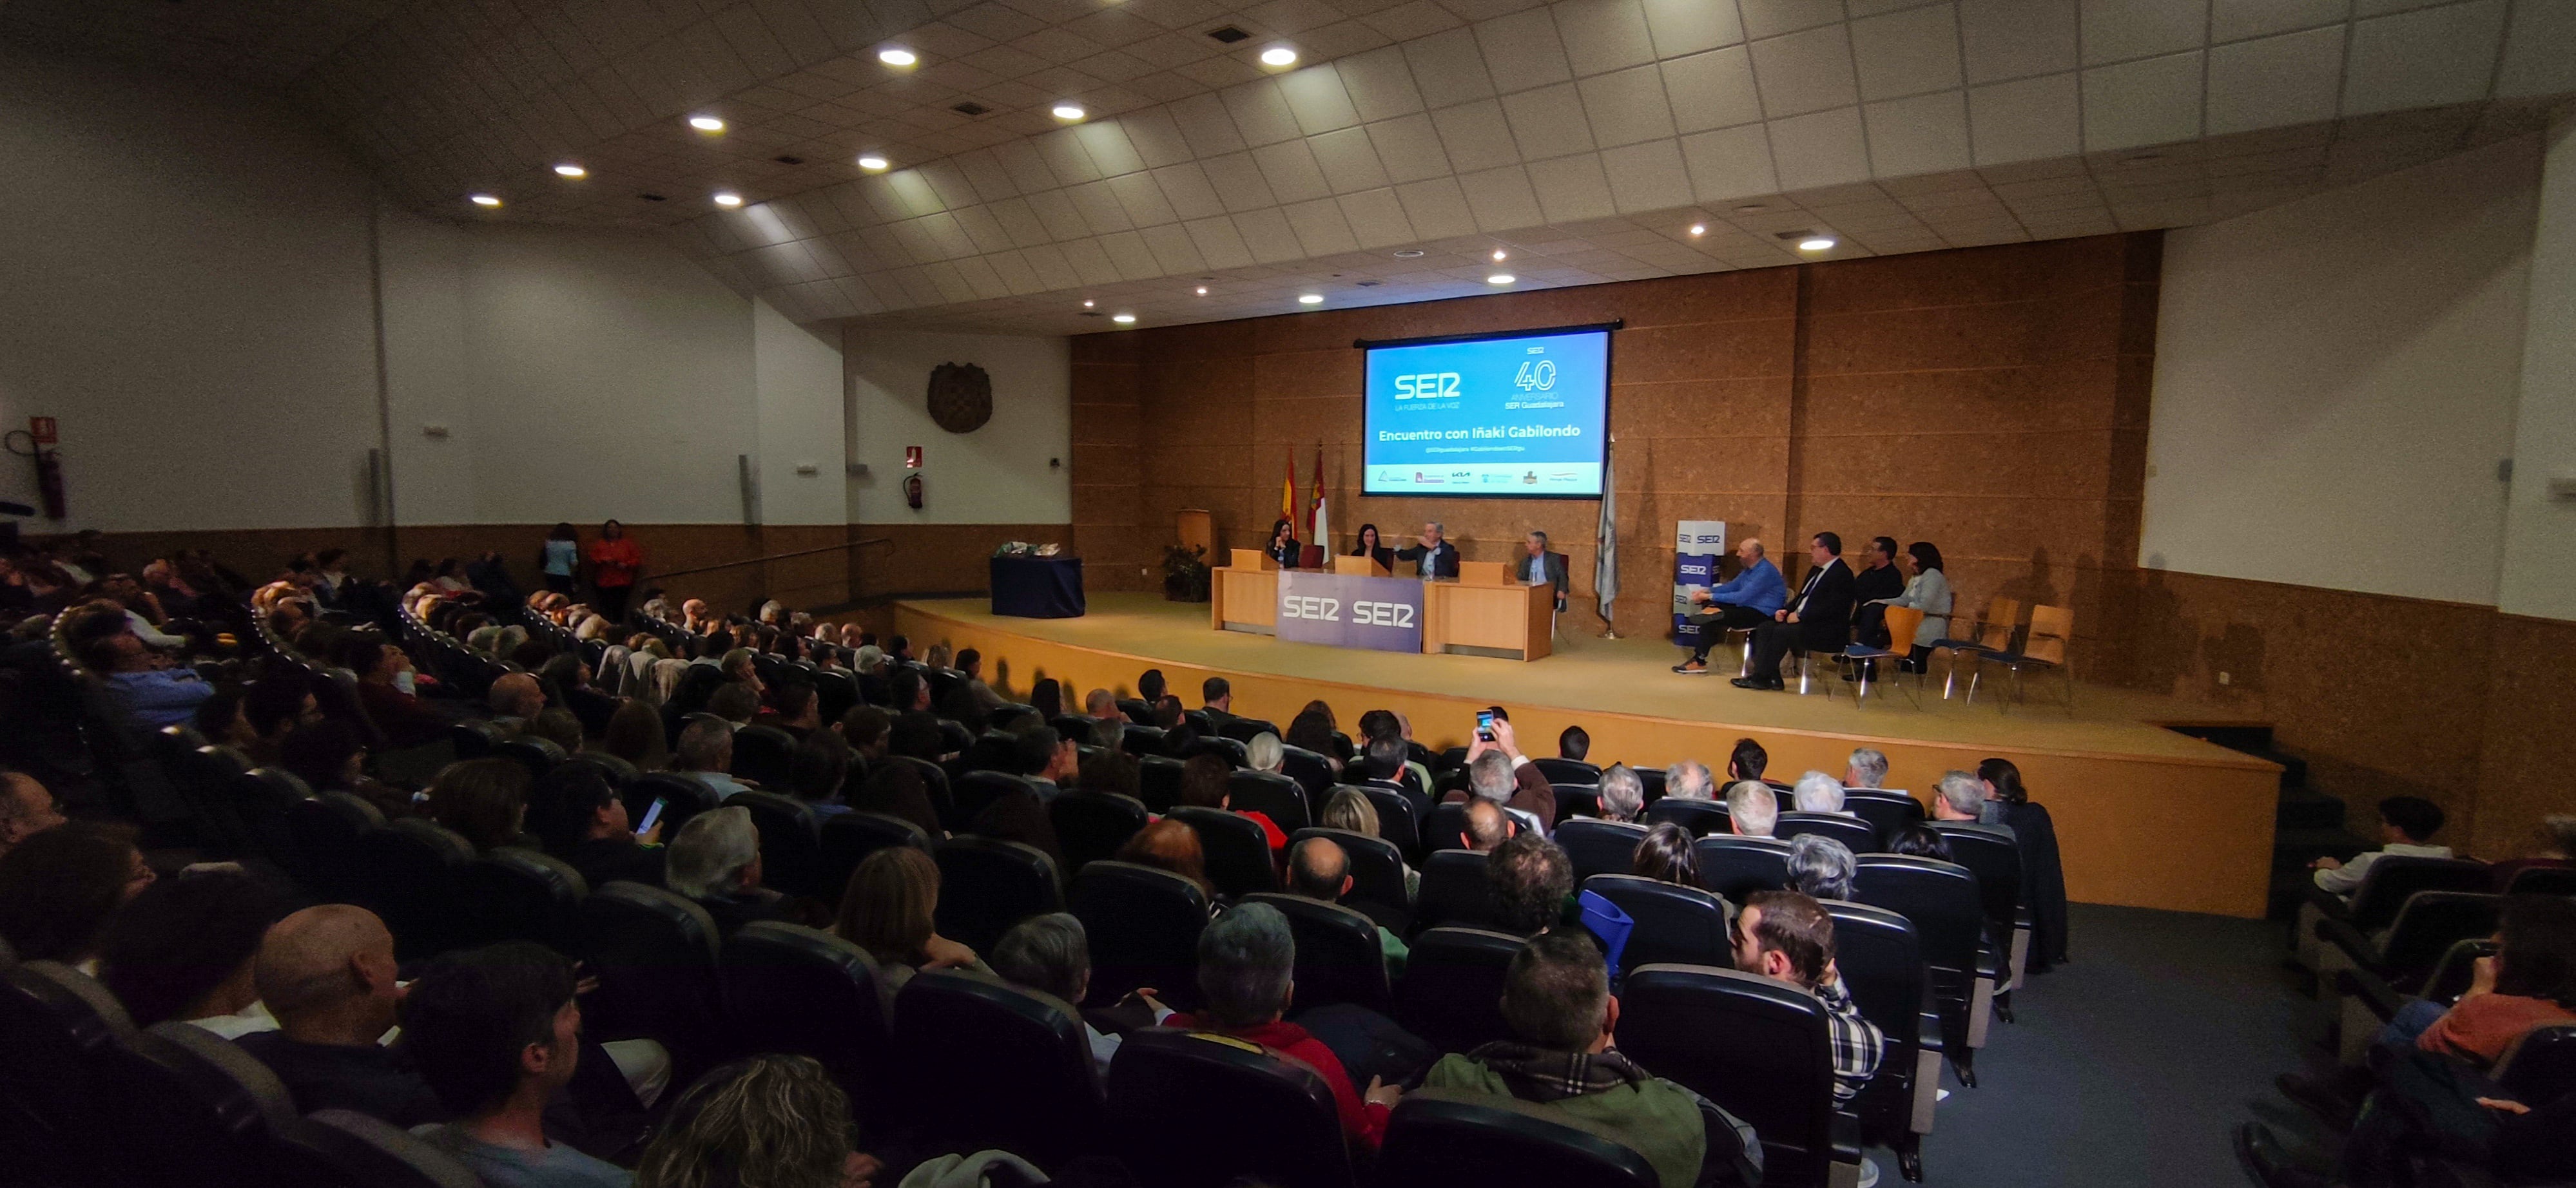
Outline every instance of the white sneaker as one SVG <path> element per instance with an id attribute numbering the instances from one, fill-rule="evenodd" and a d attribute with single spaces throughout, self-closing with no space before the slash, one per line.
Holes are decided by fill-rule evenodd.
<path id="1" fill-rule="evenodd" d="M 1874 1188 L 1880 1177 L 1879 1168 L 1873 1160 L 1865 1156 L 1861 1160 L 1858 1188 Z"/>

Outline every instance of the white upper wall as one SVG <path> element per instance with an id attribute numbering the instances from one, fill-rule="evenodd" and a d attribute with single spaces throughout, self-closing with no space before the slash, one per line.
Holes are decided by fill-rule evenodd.
<path id="1" fill-rule="evenodd" d="M 973 335 L 852 328 L 844 338 L 843 353 L 850 382 L 851 461 L 867 464 L 870 474 L 851 482 L 847 516 L 852 523 L 1003 523 L 1064 524 L 1070 521 L 1070 358 L 1068 341 L 1062 338 Z M 933 367 L 946 362 L 979 364 L 991 378 L 993 412 L 989 422 L 967 435 L 953 434 L 935 425 L 927 411 L 928 378 Z M 902 489 L 906 446 L 923 446 L 925 505 L 919 512 L 907 507 Z"/>
<path id="2" fill-rule="evenodd" d="M 2516 464 L 2507 516 L 2499 606 L 2505 613 L 2576 620 L 2576 498 L 2551 498 L 2546 487 L 2553 481 L 2576 481 L 2576 117 L 2563 117 L 2548 134 L 2528 302 L 2530 315 L 2521 367 L 2521 398 L 2514 445 Z"/>
<path id="3" fill-rule="evenodd" d="M 2165 245 L 2140 562 L 2152 568 L 2478 604 L 2496 603 L 2505 505 L 2497 464 L 2512 453 L 2539 165 L 2536 139 L 2525 137 L 2221 223 L 2169 232 Z"/>
<path id="4" fill-rule="evenodd" d="M 360 169 L 284 111 L 129 70 L 58 58 L 0 45 L 0 265 L 0 428 L 23 428 L 30 414 L 58 417 L 71 518 L 58 524 L 35 518 L 31 530 L 277 528 L 359 524 L 367 509 L 366 452 L 379 443 L 368 215 L 372 184 Z M 0 463 L 0 497 L 31 502 L 32 467 L 14 458 Z"/>
<path id="5" fill-rule="evenodd" d="M 840 524 L 846 522 L 846 445 L 843 366 L 837 330 L 813 330 L 798 326 L 763 300 L 753 301 L 754 374 L 758 400 L 759 486 L 760 518 L 766 524 Z"/>

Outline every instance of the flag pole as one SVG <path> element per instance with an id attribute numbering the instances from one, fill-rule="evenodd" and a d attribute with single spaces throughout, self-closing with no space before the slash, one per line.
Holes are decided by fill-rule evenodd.
<path id="1" fill-rule="evenodd" d="M 1615 640 L 1621 638 L 1615 629 L 1613 606 L 1618 590 L 1618 568 L 1615 492 L 1613 469 L 1616 435 L 1611 433 L 1605 446 L 1599 518 L 1596 528 L 1596 612 L 1604 623 L 1599 638 Z"/>

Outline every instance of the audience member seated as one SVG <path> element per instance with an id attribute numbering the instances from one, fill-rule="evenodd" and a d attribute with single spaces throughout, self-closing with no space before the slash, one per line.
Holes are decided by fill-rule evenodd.
<path id="1" fill-rule="evenodd" d="M 514 671 L 495 679 L 487 692 L 487 705 L 497 724 L 514 733 L 522 731 L 547 705 L 547 696 L 543 685 L 535 674 Z"/>
<path id="2" fill-rule="evenodd" d="M 1179 801 L 1184 805 L 1231 810 L 1228 786 L 1232 768 L 1225 760 L 1214 755 L 1203 754 L 1189 758 L 1185 763 Z M 1275 853 L 1285 848 L 1288 836 L 1267 815 L 1258 811 L 1246 810 L 1237 814 L 1257 822 L 1262 828 L 1271 850 Z"/>
<path id="3" fill-rule="evenodd" d="M 1402 1089 L 1373 1078 L 1364 1093 L 1355 1090 L 1339 1057 L 1306 1029 L 1283 1019 L 1293 999 L 1294 941 L 1286 916 L 1267 904 L 1252 903 L 1237 908 L 1208 924 L 1199 941 L 1197 982 L 1206 1006 L 1199 1013 L 1171 1015 L 1172 1026 L 1217 1033 L 1254 1043 L 1308 1066 L 1324 1080 L 1334 1096 L 1346 1139 L 1361 1151 L 1374 1151 L 1382 1142 L 1390 1109 L 1401 1099 Z"/>
<path id="4" fill-rule="evenodd" d="M 975 725 L 984 722 L 992 712 L 1008 703 L 980 678 L 982 654 L 976 649 L 967 647 L 956 654 L 954 667 L 966 677 L 953 687 L 947 700 L 939 707 L 945 716 Z"/>
<path id="5" fill-rule="evenodd" d="M 1786 864 L 1791 888 L 1817 899 L 1850 900 L 1856 872 L 1856 856 L 1839 840 L 1816 834 L 1803 834 L 1790 839 L 1790 851 Z"/>
<path id="6" fill-rule="evenodd" d="M 2006 838 L 2015 836 L 2009 827 L 1981 822 L 1978 816 L 1985 802 L 1983 782 L 1973 773 L 1954 770 L 1945 773 L 1935 781 L 1930 817 L 1958 827 L 1993 833 Z"/>
<path id="7" fill-rule="evenodd" d="M 668 766 L 669 760 L 664 726 L 659 714 L 642 698 L 628 698 L 612 713 L 602 733 L 597 750 L 626 761 L 641 773 L 660 771 Z"/>
<path id="8" fill-rule="evenodd" d="M 1539 934 L 1576 917 L 1575 882 L 1569 857 L 1561 847 L 1537 833 L 1523 832 L 1502 843 L 1489 857 L 1486 868 L 1493 899 L 1494 929 L 1523 936 Z"/>
<path id="9" fill-rule="evenodd" d="M 1903 856 L 1931 858 L 1946 862 L 1955 860 L 1945 838 L 1938 832 L 1924 825 L 1910 825 L 1896 834 L 1887 842 L 1887 852 Z"/>
<path id="10" fill-rule="evenodd" d="M 1324 828 L 1340 829 L 1370 837 L 1382 837 L 1380 819 L 1375 805 L 1362 790 L 1350 787 L 1339 787 L 1334 790 L 1324 806 L 1317 823 Z M 1399 857 L 1399 866 L 1403 873 L 1406 899 L 1409 903 L 1418 892 L 1420 873 Z"/>
<path id="11" fill-rule="evenodd" d="M 2543 817 L 2537 835 L 2537 847 L 2531 855 L 2495 862 L 2491 867 L 2495 890 L 2500 893 L 2508 889 L 2516 876 L 2529 869 L 2564 869 L 2576 866 L 2576 814 L 2548 814 Z"/>
<path id="12" fill-rule="evenodd" d="M 1225 725 L 1238 719 L 1231 712 L 1232 702 L 1230 684 L 1225 678 L 1212 676 L 1202 682 L 1203 709 L 1211 731 L 1221 735 Z"/>
<path id="13" fill-rule="evenodd" d="M 1561 758 L 1577 761 L 1586 761 L 1589 753 L 1590 739 L 1587 731 L 1578 725 L 1568 727 L 1560 734 L 1559 753 Z"/>
<path id="14" fill-rule="evenodd" d="M 1851 752 L 1842 782 L 1846 789 L 1863 789 L 1876 790 L 1882 788 L 1890 763 L 1884 752 L 1863 746 Z"/>
<path id="15" fill-rule="evenodd" d="M 1732 749 L 1726 770 L 1729 783 L 1748 780 L 1761 781 L 1768 764 L 1767 751 L 1757 742 L 1749 737 L 1738 738 Z"/>
<path id="16" fill-rule="evenodd" d="M 1464 838 L 1470 850 L 1490 854 L 1508 840 L 1520 834 L 1520 825 L 1499 805 L 1489 800 L 1475 799 L 1466 805 Z"/>
<path id="17" fill-rule="evenodd" d="M 1034 916 L 1012 927 L 997 942 L 989 965 L 1000 977 L 1021 987 L 1053 996 L 1078 1009 L 1087 993 L 1091 971 L 1086 928 L 1076 916 L 1061 912 Z M 1123 1036 L 1101 1032 L 1086 1020 L 1084 1026 L 1097 1069 L 1104 1080 Z M 1175 1012 L 1155 998 L 1156 991 L 1145 987 L 1127 996 L 1149 1010 L 1157 1026 Z"/>
<path id="18" fill-rule="evenodd" d="M 1257 735 L 1247 743 L 1247 768 L 1252 771 L 1279 775 L 1284 767 L 1285 745 L 1276 734 L 1265 732 Z"/>
<path id="19" fill-rule="evenodd" d="M 1844 809 L 1844 791 L 1842 785 L 1831 776 L 1823 772 L 1811 770 L 1803 774 L 1794 787 L 1792 795 L 1797 812 L 1855 816 Z"/>
<path id="20" fill-rule="evenodd" d="M 275 765 L 299 777 L 312 792 L 340 791 L 361 797 L 389 818 L 417 815 L 417 803 L 412 795 L 367 776 L 365 766 L 369 757 L 356 728 L 345 722 L 327 719 L 295 728 L 285 736 Z"/>
<path id="21" fill-rule="evenodd" d="M 410 1064 L 410 1045 L 387 1047 L 381 1042 L 394 1025 L 405 993 L 398 979 L 393 937 L 376 915 L 354 905 L 330 904 L 295 911 L 267 930 L 253 962 L 253 982 L 261 1003 L 277 1020 L 277 1029 L 240 1036 L 239 1045 L 273 1071 L 288 1090 L 299 1113 L 345 1108 L 405 1128 L 443 1121 L 452 1115 Z"/>
<path id="22" fill-rule="evenodd" d="M 1291 720 L 1285 740 L 1286 744 L 1320 755 L 1337 777 L 1346 769 L 1343 745 L 1336 737 L 1335 721 L 1329 709 L 1318 700 Z"/>
<path id="23" fill-rule="evenodd" d="M 944 826 L 929 795 L 927 784 L 917 770 L 908 763 L 888 762 L 874 767 L 860 783 L 850 808 L 902 818 L 919 827 L 933 840 L 946 836 Z"/>
<path id="24" fill-rule="evenodd" d="M 214 695 L 214 687 L 189 669 L 172 667 L 166 657 L 153 651 L 134 630 L 122 610 L 101 602 L 75 616 L 65 631 L 76 658 L 103 679 L 126 714 L 148 730 L 190 723 L 199 704 Z"/>
<path id="25" fill-rule="evenodd" d="M 749 788 L 729 775 L 734 750 L 733 735 L 735 723 L 711 713 L 693 716 L 681 732 L 672 766 L 674 771 L 706 784 L 720 800 Z"/>
<path id="26" fill-rule="evenodd" d="M 219 864 L 155 882 L 114 915 L 99 951 L 100 980 L 120 1001 L 138 1029 L 167 1020 L 185 1021 L 229 1038 L 275 1027 L 275 1022 L 260 1004 L 253 976 L 254 959 L 266 929 L 287 911 L 288 898 L 283 887 L 234 867 Z"/>
<path id="27" fill-rule="evenodd" d="M 755 716 L 758 723 L 780 728 L 799 740 L 803 740 L 822 727 L 817 690 L 811 681 L 800 678 L 782 680 L 773 693 L 774 709 L 763 709 Z"/>
<path id="28" fill-rule="evenodd" d="M 1138 760 L 1117 747 L 1106 747 L 1090 755 L 1078 755 L 1077 786 L 1086 791 L 1114 794 L 1134 798 L 1139 795 L 1141 771 Z"/>
<path id="29" fill-rule="evenodd" d="M 879 1159 L 853 1149 L 850 1099 L 817 1060 L 799 1055 L 765 1053 L 712 1069 L 681 1094 L 645 1149 L 633 1178 L 636 1188 L 868 1188 L 885 1169 Z"/>
<path id="30" fill-rule="evenodd" d="M 1751 894 L 1740 911 L 1733 931 L 1737 969 L 1792 985 L 1814 994 L 1826 1008 L 1837 1107 L 1847 1104 L 1872 1077 L 1882 1056 L 1883 1032 L 1862 1016 L 1838 976 L 1832 920 L 1812 896 L 1797 891 L 1762 891 Z"/>
<path id="31" fill-rule="evenodd" d="M 1695 760 L 1683 760 L 1669 766 L 1666 771 L 1665 797 L 1687 800 L 1713 800 L 1715 796 L 1714 776 L 1706 765 Z"/>
<path id="32" fill-rule="evenodd" d="M 1292 894 L 1326 903 L 1338 904 L 1357 882 L 1349 872 L 1348 856 L 1338 843 L 1324 837 L 1310 837 L 1290 850 L 1285 886 Z M 1389 982 L 1401 978 L 1409 953 L 1408 947 L 1396 934 L 1381 925 L 1376 928 Z"/>
<path id="33" fill-rule="evenodd" d="M 547 1101 L 571 1082 L 581 1051 L 573 964 L 543 947 L 529 942 L 508 942 L 439 956 L 409 988 L 403 1006 L 404 1041 L 423 1077 L 456 1121 L 419 1127 L 414 1133 L 459 1159 L 491 1188 L 621 1188 L 632 1183 L 631 1173 L 547 1137 L 542 1121 Z"/>
<path id="34" fill-rule="evenodd" d="M 1535 938 L 1513 955 L 1500 1008 L 1516 1039 L 1487 1042 L 1469 1053 L 1447 1055 L 1432 1067 L 1423 1084 L 1428 1088 L 1481 1092 L 1539 1104 L 1644 1155 L 1665 1188 L 1685 1188 L 1697 1184 L 1706 1149 L 1705 1125 L 1695 1095 L 1638 1067 L 1614 1047 L 1620 1004 L 1610 992 L 1602 951 L 1581 935 L 1550 934 Z"/>
<path id="35" fill-rule="evenodd" d="M 729 937 L 747 923 L 763 920 L 798 921 L 780 893 L 763 887 L 760 838 L 749 809 L 729 805 L 698 814 L 682 826 L 665 859 L 665 882 L 671 891 L 691 899 L 707 910 L 723 937 Z"/>
<path id="36" fill-rule="evenodd" d="M 584 748 L 586 741 L 584 725 L 570 710 L 557 706 L 550 706 L 528 721 L 521 731 L 522 737 L 552 742 L 566 754 L 576 753 Z"/>
<path id="37" fill-rule="evenodd" d="M 1083 714 L 1097 721 L 1124 725 L 1128 719 L 1117 703 L 1116 695 L 1106 688 L 1094 688 L 1084 695 Z"/>
<path id="38" fill-rule="evenodd" d="M 878 965 L 876 983 L 887 1017 L 892 1018 L 894 997 L 917 971 L 956 967 L 992 972 L 971 948 L 937 934 L 935 920 L 942 875 L 927 851 L 907 846 L 880 848 L 867 856 L 854 871 L 841 903 L 835 933 L 870 953 Z"/>
<path id="39" fill-rule="evenodd" d="M 852 764 L 853 752 L 838 731 L 814 729 L 807 732 L 791 756 L 786 791 L 804 803 L 820 818 L 850 811 L 849 806 L 841 802 L 840 795 Z"/>
<path id="40" fill-rule="evenodd" d="M 1512 725 L 1495 706 L 1491 742 L 1480 738 L 1471 741 L 1466 755 L 1472 795 L 1493 801 L 1511 810 L 1524 828 L 1545 834 L 1555 821 L 1555 800 L 1552 785 L 1518 747 Z M 1467 794 L 1453 791 L 1443 798 L 1447 802 L 1464 800 Z"/>
<path id="41" fill-rule="evenodd" d="M 1701 887 L 1694 849 L 1695 839 L 1685 827 L 1669 822 L 1660 822 L 1651 826 L 1636 848 L 1630 874 L 1695 889 Z"/>
<path id="42" fill-rule="evenodd" d="M 1051 802 L 1063 789 L 1076 783 L 1081 771 L 1081 755 L 1078 740 L 1061 736 L 1051 726 L 1033 725 L 1022 729 L 1018 735 L 1019 761 L 1041 802 Z"/>
<path id="43" fill-rule="evenodd" d="M 135 845 L 136 830 L 122 823 L 72 820 L 26 837 L 0 857 L 0 935 L 19 961 L 52 960 L 93 972 L 99 948 L 116 911 L 155 882 L 157 876 Z"/>
<path id="44" fill-rule="evenodd" d="M 479 852 L 519 844 L 531 780 L 527 768 L 513 759 L 489 757 L 452 763 L 440 771 L 427 791 L 427 814 L 440 825 L 461 835 Z"/>
<path id="45" fill-rule="evenodd" d="M 4 856 L 27 838 L 65 823 L 68 818 L 62 813 L 56 796 L 42 783 L 34 777 L 22 772 L 0 768 L 0 856 Z"/>
<path id="46" fill-rule="evenodd" d="M 1152 822 L 1122 845 L 1115 856 L 1117 860 L 1166 870 L 1187 878 L 1197 885 L 1209 901 L 1212 916 L 1220 910 L 1217 891 L 1205 873 L 1204 850 L 1195 830 L 1177 820 L 1162 818 Z"/>
<path id="47" fill-rule="evenodd" d="M 760 695 L 750 683 L 731 681 L 715 689 L 708 697 L 705 708 L 706 715 L 720 719 L 734 727 L 749 725 L 759 716 L 761 709 Z"/>
<path id="48" fill-rule="evenodd" d="M 1728 791 L 1726 802 L 1732 832 L 1738 836 L 1757 837 L 1773 837 L 1779 811 L 1777 795 L 1766 785 L 1756 780 L 1747 779 L 1734 783 Z"/>
<path id="49" fill-rule="evenodd" d="M 419 745 L 443 737 L 451 721 L 415 695 L 416 677 L 409 655 L 371 631 L 350 632 L 333 654 L 338 664 L 357 675 L 359 702 L 374 725 L 395 748 Z"/>
<path id="50" fill-rule="evenodd" d="M 592 764 L 559 764 L 533 789 L 525 823 L 550 853 L 573 867 L 593 891 L 612 881 L 629 881 L 662 886 L 665 849 L 658 844 L 663 826 L 658 822 L 640 838 L 634 833 L 626 806 L 600 769 Z"/>
<path id="51" fill-rule="evenodd" d="M 1623 763 L 1618 763 L 1603 771 L 1599 785 L 1600 819 L 1621 822 L 1635 822 L 1644 807 L 1644 791 L 1642 781 L 1635 771 Z"/>
<path id="52" fill-rule="evenodd" d="M 2068 960 L 2068 911 L 2063 868 L 2051 813 L 2042 805 L 2029 799 L 2016 764 L 2000 757 L 1982 760 L 1977 772 L 1986 800 L 1980 808 L 1979 821 L 2009 830 L 2016 839 L 2022 874 L 2022 898 L 2032 917 L 2032 938 L 2025 962 L 2025 973 L 2041 973 Z"/>

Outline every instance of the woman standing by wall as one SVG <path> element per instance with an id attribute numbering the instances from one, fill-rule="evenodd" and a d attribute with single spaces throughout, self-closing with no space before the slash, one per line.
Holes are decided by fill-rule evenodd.
<path id="1" fill-rule="evenodd" d="M 593 568 L 594 607 L 614 625 L 626 621 L 628 600 L 644 562 L 640 548 L 626 536 L 622 523 L 613 519 L 603 523 L 601 538 L 590 545 L 589 558 Z"/>
<path id="2" fill-rule="evenodd" d="M 556 593 L 570 595 L 573 590 L 581 553 L 576 530 L 568 521 L 556 525 L 541 545 L 540 568 L 547 589 Z"/>

